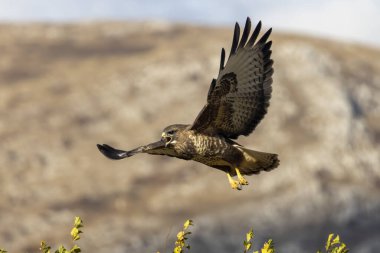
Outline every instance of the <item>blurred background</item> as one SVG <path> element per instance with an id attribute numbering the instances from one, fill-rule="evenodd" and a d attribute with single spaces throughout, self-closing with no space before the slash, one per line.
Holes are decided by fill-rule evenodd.
<path id="1" fill-rule="evenodd" d="M 74 216 L 79 215 L 85 221 L 84 235 L 79 244 L 86 252 L 171 252 L 177 231 L 188 217 L 196 221 L 191 240 L 192 252 L 243 252 L 242 241 L 246 232 L 253 226 L 256 236 L 256 249 L 268 238 L 273 238 L 280 252 L 314 252 L 323 245 L 329 233 L 339 233 L 353 252 L 378 253 L 380 232 L 380 47 L 379 20 L 380 2 L 374 0 L 286 1 L 187 1 L 93 1 L 1 0 L 0 5 L 0 151 L 0 247 L 12 252 L 36 252 L 42 239 L 53 245 L 70 242 L 69 233 Z M 218 72 L 220 50 L 223 46 L 229 51 L 235 21 L 243 24 L 248 15 L 255 24 L 261 19 L 265 30 L 272 26 L 274 70 L 273 94 L 268 114 L 253 134 L 237 141 L 250 148 L 280 154 L 281 166 L 272 172 L 249 177 L 250 185 L 239 192 L 231 190 L 224 174 L 200 164 L 171 158 L 141 155 L 117 162 L 105 159 L 96 148 L 96 143 L 107 143 L 123 149 L 129 149 L 157 140 L 165 126 L 175 123 L 192 123 L 205 102 L 209 84 Z"/>

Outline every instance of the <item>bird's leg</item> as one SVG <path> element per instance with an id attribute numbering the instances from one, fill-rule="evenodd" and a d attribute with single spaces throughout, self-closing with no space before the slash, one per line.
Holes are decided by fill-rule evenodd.
<path id="1" fill-rule="evenodd" d="M 237 174 L 238 180 L 239 178 L 239 183 L 242 185 L 247 185 L 249 184 L 247 180 L 242 176 L 238 168 L 235 168 Z"/>
<path id="2" fill-rule="evenodd" d="M 228 172 L 227 175 L 227 176 L 230 184 L 232 188 L 233 189 L 240 190 L 242 189 L 240 184 L 239 181 L 234 180 Z"/>

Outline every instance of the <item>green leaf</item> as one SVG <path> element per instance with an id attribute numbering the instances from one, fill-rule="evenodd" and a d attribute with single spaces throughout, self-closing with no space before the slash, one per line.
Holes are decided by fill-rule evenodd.
<path id="1" fill-rule="evenodd" d="M 193 226 L 193 221 L 191 220 L 187 220 L 184 224 L 183 226 L 184 230 L 187 230 L 189 226 Z"/>
<path id="2" fill-rule="evenodd" d="M 54 252 L 57 253 L 66 253 L 67 251 L 63 245 L 62 245 Z"/>
<path id="3" fill-rule="evenodd" d="M 245 243 L 245 251 L 251 250 L 250 249 L 252 245 L 251 243 L 247 243 L 246 245 Z"/>
<path id="4" fill-rule="evenodd" d="M 348 250 L 345 244 L 344 243 L 340 243 L 342 244 L 337 248 L 337 253 L 347 253 L 348 251 Z"/>
<path id="5" fill-rule="evenodd" d="M 176 246 L 173 251 L 173 253 L 182 253 L 182 247 L 180 246 Z"/>
<path id="6" fill-rule="evenodd" d="M 331 241 L 334 235 L 335 234 L 330 233 L 332 234 L 329 234 L 326 244 L 325 249 L 326 247 L 326 251 L 330 251 L 329 250 L 331 246 Z"/>
<path id="7" fill-rule="evenodd" d="M 184 231 L 180 231 L 177 235 L 177 239 L 180 241 L 183 241 L 184 239 L 184 235 L 185 235 Z"/>
<path id="8" fill-rule="evenodd" d="M 80 239 L 80 236 L 79 235 L 81 232 L 78 228 L 74 227 L 71 231 L 72 240 L 75 241 Z"/>
<path id="9" fill-rule="evenodd" d="M 333 240 L 331 244 L 332 245 L 339 244 L 340 242 L 340 238 L 338 234 Z"/>
<path id="10" fill-rule="evenodd" d="M 344 243 L 340 241 L 340 239 L 339 235 L 332 234 L 328 234 L 330 235 L 328 236 L 325 248 L 328 253 L 346 253 L 349 251 Z M 317 252 L 319 253 L 321 251 Z"/>
<path id="11" fill-rule="evenodd" d="M 50 253 L 50 251 L 51 247 L 47 245 L 45 241 L 41 241 L 40 246 L 40 251 L 42 251 L 44 253 Z"/>
<path id="12" fill-rule="evenodd" d="M 253 233 L 253 229 L 252 229 L 246 234 L 246 238 L 247 242 L 248 242 L 253 239 L 254 235 Z"/>
<path id="13" fill-rule="evenodd" d="M 273 253 L 275 252 L 273 240 L 271 239 L 269 239 L 268 242 L 264 243 L 264 245 L 261 251 L 263 253 Z"/>
<path id="14" fill-rule="evenodd" d="M 70 253 L 80 253 L 81 251 L 80 247 L 76 245 L 74 245 L 70 251 Z"/>
<path id="15" fill-rule="evenodd" d="M 76 228 L 80 228 L 83 227 L 83 222 L 81 218 L 77 216 L 76 218 L 75 216 L 74 225 Z"/>

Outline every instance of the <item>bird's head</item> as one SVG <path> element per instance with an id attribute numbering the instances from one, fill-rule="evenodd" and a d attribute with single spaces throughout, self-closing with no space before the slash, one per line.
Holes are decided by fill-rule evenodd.
<path id="1" fill-rule="evenodd" d="M 165 128 L 162 133 L 161 138 L 165 143 L 165 146 L 168 147 L 169 145 L 173 145 L 176 144 L 177 140 L 177 133 L 185 129 L 187 125 L 175 124 L 176 125 L 171 125 Z"/>

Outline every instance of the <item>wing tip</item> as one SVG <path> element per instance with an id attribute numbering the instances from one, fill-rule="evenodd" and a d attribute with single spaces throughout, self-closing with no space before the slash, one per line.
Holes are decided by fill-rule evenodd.
<path id="1" fill-rule="evenodd" d="M 269 28 L 260 39 L 257 43 L 258 44 L 271 43 L 271 41 L 267 42 L 268 39 L 272 32 L 272 28 Z"/>
<path id="2" fill-rule="evenodd" d="M 220 65 L 219 72 L 223 70 L 225 65 L 225 50 L 223 47 L 221 51 L 221 56 Z"/>
<path id="3" fill-rule="evenodd" d="M 237 21 L 235 24 L 235 25 L 233 37 L 233 39 L 230 52 L 229 58 L 234 54 L 236 53 L 239 41 L 240 35 L 240 27 Z"/>
<path id="4" fill-rule="evenodd" d="M 105 156 L 110 159 L 115 160 L 119 160 L 128 157 L 128 152 L 121 150 L 114 149 L 114 148 L 106 144 L 97 144 L 97 147 L 100 152 Z"/>
<path id="5" fill-rule="evenodd" d="M 251 21 L 249 17 L 247 17 L 243 32 L 238 48 L 238 50 L 241 48 L 245 47 L 247 41 L 251 30 Z"/>
<path id="6" fill-rule="evenodd" d="M 256 41 L 260 33 L 262 26 L 262 22 L 260 19 L 258 22 L 250 37 L 249 37 L 251 30 L 251 18 L 248 16 L 246 19 L 246 21 L 243 32 L 241 38 L 240 37 L 240 27 L 238 22 L 235 22 L 234 32 L 233 37 L 230 53 L 228 59 L 239 51 L 240 48 L 248 47 L 252 47 L 257 44 L 265 44 L 269 37 L 272 32 L 272 28 L 269 28 L 259 40 L 256 44 Z M 222 68 L 219 69 L 222 70 Z"/>

